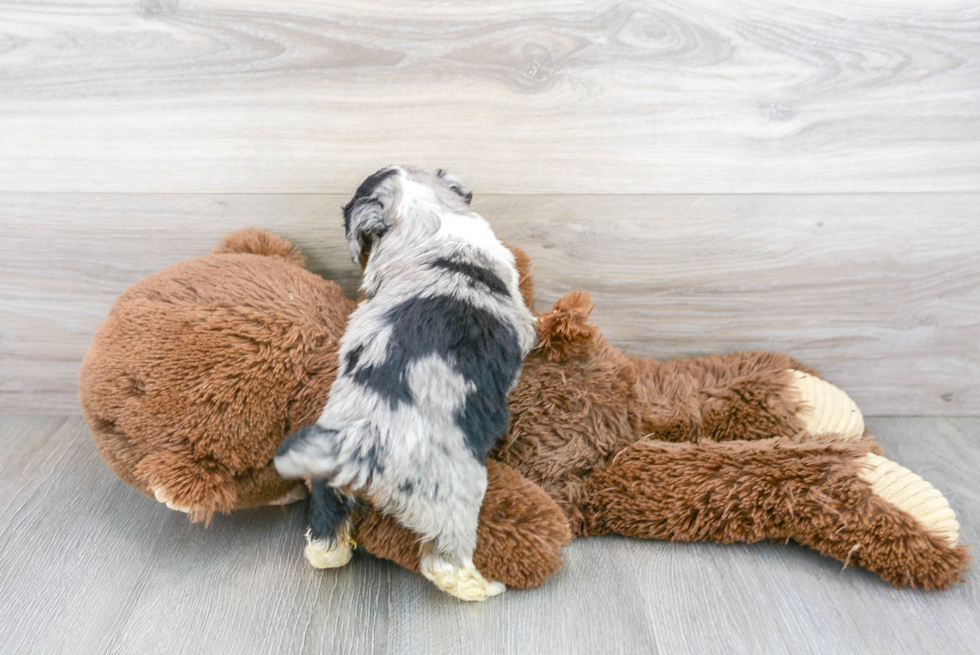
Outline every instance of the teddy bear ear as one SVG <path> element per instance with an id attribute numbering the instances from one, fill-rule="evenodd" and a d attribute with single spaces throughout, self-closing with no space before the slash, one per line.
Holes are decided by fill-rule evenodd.
<path id="1" fill-rule="evenodd" d="M 245 228 L 226 235 L 223 239 L 221 244 L 212 249 L 212 254 L 253 254 L 267 256 L 276 256 L 301 267 L 305 267 L 305 258 L 299 249 L 286 239 L 276 234 L 255 228 Z"/>
<path id="2" fill-rule="evenodd" d="M 564 361 L 577 357 L 592 357 L 597 347 L 598 327 L 587 322 L 594 305 L 589 294 L 584 291 L 573 291 L 560 298 L 551 310 L 539 316 L 537 325 L 538 335 L 538 351 L 546 356 L 548 360 L 556 362 Z"/>

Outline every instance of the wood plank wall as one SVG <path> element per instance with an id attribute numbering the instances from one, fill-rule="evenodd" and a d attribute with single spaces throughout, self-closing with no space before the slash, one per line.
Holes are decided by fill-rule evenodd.
<path id="1" fill-rule="evenodd" d="M 690 0 L 683 2 L 364 2 L 95 0 L 88 2 L 0 2 L 0 413 L 76 413 L 75 374 L 95 328 L 125 286 L 175 261 L 205 253 L 229 230 L 252 224 L 282 233 L 304 247 L 314 269 L 354 291 L 357 275 L 343 251 L 338 208 L 361 178 L 387 162 L 450 167 L 476 190 L 475 206 L 505 238 L 525 248 L 535 260 L 540 310 L 569 289 L 586 288 L 596 297 L 595 317 L 611 340 L 637 355 L 668 358 L 747 348 L 783 350 L 826 372 L 872 414 L 977 414 L 980 410 L 980 3 L 938 0 L 768 2 L 761 0 Z"/>

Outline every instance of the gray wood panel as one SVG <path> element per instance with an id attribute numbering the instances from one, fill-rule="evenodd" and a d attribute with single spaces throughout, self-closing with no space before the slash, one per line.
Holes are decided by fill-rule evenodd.
<path id="1" fill-rule="evenodd" d="M 664 2 L 487 0 L 483 2 L 368 0 L 179 3 L 175 0 L 2 2 L 0 10 L 0 191 L 245 192 L 348 192 L 366 172 L 393 160 L 455 168 L 485 193 L 704 193 L 978 191 L 980 183 L 980 6 L 965 0 L 883 2 L 807 0 L 776 5 L 766 0 L 692 0 Z"/>
<path id="2" fill-rule="evenodd" d="M 486 196 L 476 191 L 475 208 L 491 220 L 500 236 L 526 249 L 534 259 L 540 311 L 569 289 L 588 288 L 596 300 L 595 320 L 613 342 L 636 355 L 669 358 L 752 348 L 786 352 L 821 370 L 848 391 L 868 414 L 975 414 L 980 405 L 980 194 L 688 196 Z M 94 331 L 118 295 L 132 282 L 177 261 L 206 253 L 227 232 L 250 224 L 291 237 L 309 255 L 311 268 L 355 292 L 358 277 L 344 245 L 338 209 L 344 196 L 290 195 L 0 194 L 0 413 L 77 413 L 75 375 Z"/>
<path id="3" fill-rule="evenodd" d="M 538 590 L 510 592 L 485 604 L 462 604 L 442 594 L 423 579 L 360 553 L 341 571 L 313 572 L 302 559 L 303 505 L 248 511 L 216 518 L 209 529 L 193 524 L 117 480 L 99 458 L 81 419 L 2 416 L 0 420 L 0 641 L 10 653 L 323 653 L 640 653 L 896 653 L 936 652 L 951 655 L 974 652 L 980 633 L 980 587 L 974 577 L 946 592 L 897 591 L 867 572 L 850 569 L 798 546 L 778 544 L 720 545 L 649 542 L 611 537 L 577 541 L 566 549 L 566 567 Z M 976 544 L 980 522 L 980 490 L 975 473 L 980 463 L 980 419 L 873 418 L 868 423 L 892 457 L 920 472 L 947 494 L 961 520 L 963 541 Z"/>

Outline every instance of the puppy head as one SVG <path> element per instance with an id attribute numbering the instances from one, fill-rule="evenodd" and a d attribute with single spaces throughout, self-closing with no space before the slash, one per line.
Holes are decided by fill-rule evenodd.
<path id="1" fill-rule="evenodd" d="M 365 179 L 354 192 L 349 202 L 343 209 L 346 235 L 352 257 L 363 269 L 374 246 L 394 228 L 407 222 L 427 220 L 441 210 L 462 213 L 467 212 L 473 193 L 459 178 L 441 168 L 434 174 L 419 168 L 406 166 L 386 166 Z"/>

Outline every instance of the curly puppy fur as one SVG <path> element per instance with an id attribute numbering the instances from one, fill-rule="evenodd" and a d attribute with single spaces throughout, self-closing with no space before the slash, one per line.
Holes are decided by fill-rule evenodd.
<path id="1" fill-rule="evenodd" d="M 507 397 L 518 378 L 523 359 L 536 343 L 535 320 L 522 300 L 514 255 L 496 238 L 487 222 L 468 208 L 471 195 L 456 178 L 402 166 L 383 169 L 363 181 L 344 210 L 345 228 L 353 260 L 364 262 L 362 292 L 366 301 L 351 315 L 339 349 L 342 366 L 320 419 L 290 436 L 275 455 L 276 470 L 286 478 L 314 477 L 327 483 L 336 493 L 322 493 L 315 484 L 310 503 L 332 505 L 318 510 L 311 524 L 311 537 L 332 547 L 348 530 L 348 516 L 358 495 L 422 536 L 423 572 L 447 591 L 466 582 L 482 595 L 486 582 L 472 571 L 479 513 L 487 485 L 485 463 L 488 452 L 508 428 Z M 452 585 L 439 582 L 444 576 L 452 577 Z"/>

